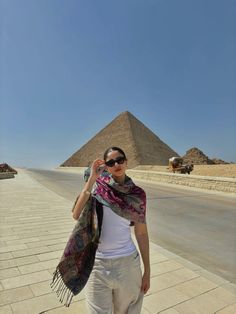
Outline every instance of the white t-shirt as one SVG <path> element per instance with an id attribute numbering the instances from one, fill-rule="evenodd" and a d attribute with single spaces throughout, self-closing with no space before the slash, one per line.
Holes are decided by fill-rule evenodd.
<path id="1" fill-rule="evenodd" d="M 130 221 L 121 217 L 115 213 L 108 207 L 103 205 L 103 218 L 101 234 L 99 243 L 98 248 L 96 253 L 96 257 L 103 258 L 116 258 L 130 255 L 136 251 L 136 248 L 131 237 Z"/>

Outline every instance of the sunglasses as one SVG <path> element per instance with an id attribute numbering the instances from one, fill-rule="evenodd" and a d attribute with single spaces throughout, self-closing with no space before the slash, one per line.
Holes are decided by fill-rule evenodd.
<path id="1" fill-rule="evenodd" d="M 123 164 L 125 160 L 126 160 L 124 156 L 120 156 L 115 159 L 111 159 L 106 162 L 105 161 L 105 165 L 109 167 L 112 167 L 116 164 L 114 163 Z"/>

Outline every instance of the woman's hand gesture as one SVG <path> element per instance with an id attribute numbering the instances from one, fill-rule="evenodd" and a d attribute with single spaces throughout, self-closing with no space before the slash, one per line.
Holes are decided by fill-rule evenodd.
<path id="1" fill-rule="evenodd" d="M 94 160 L 91 166 L 91 172 L 90 177 L 95 179 L 96 180 L 101 174 L 104 171 L 105 167 L 105 161 L 101 159 L 98 159 Z"/>

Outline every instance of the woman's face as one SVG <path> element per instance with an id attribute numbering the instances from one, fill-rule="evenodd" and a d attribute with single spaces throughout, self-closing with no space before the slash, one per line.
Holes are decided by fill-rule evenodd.
<path id="1" fill-rule="evenodd" d="M 113 151 L 109 152 L 105 161 L 107 163 L 108 161 L 108 165 L 106 165 L 107 170 L 111 173 L 114 178 L 120 178 L 125 177 L 125 171 L 127 167 L 127 160 L 125 160 L 124 156 L 118 151 Z M 113 167 L 112 165 L 113 163 Z"/>

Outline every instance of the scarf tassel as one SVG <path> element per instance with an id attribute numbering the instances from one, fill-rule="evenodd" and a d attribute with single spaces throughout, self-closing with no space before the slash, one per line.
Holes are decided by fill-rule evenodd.
<path id="1" fill-rule="evenodd" d="M 52 282 L 50 285 L 53 291 L 55 291 L 61 303 L 64 303 L 64 306 L 69 307 L 71 303 L 72 299 L 74 295 L 68 287 L 64 283 L 59 270 L 58 267 L 53 274 L 53 277 Z M 65 300 L 65 304 L 64 302 Z"/>

